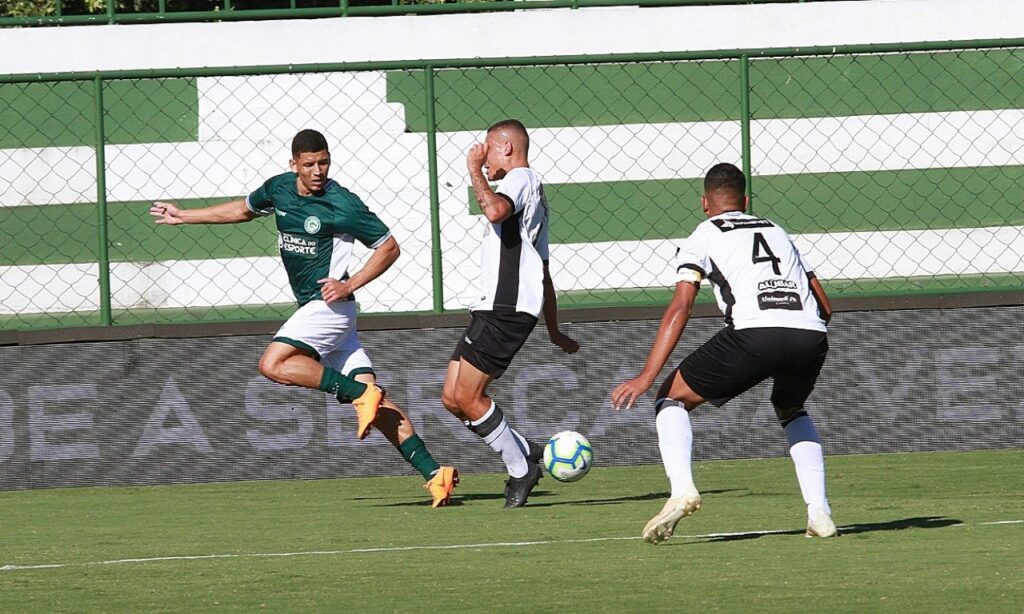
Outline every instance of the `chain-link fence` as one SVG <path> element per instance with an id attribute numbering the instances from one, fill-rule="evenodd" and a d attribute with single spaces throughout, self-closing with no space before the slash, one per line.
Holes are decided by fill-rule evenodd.
<path id="1" fill-rule="evenodd" d="M 531 165 L 542 174 L 551 208 L 552 270 L 562 306 L 657 305 L 670 294 L 672 239 L 686 236 L 700 220 L 701 176 L 717 160 L 749 168 L 753 212 L 773 218 L 791 231 L 833 296 L 894 295 L 1020 288 L 1024 271 L 1024 48 L 1001 47 L 885 53 L 712 57 L 588 58 L 585 63 L 538 59 L 533 65 L 382 65 L 354 72 L 337 66 L 299 74 L 201 71 L 87 78 L 67 75 L 36 83 L 9 76 L 0 86 L 0 322 L 3 328 L 31 329 L 57 326 L 278 319 L 291 312 L 293 304 L 270 219 L 225 226 L 156 227 L 147 213 L 151 201 L 164 198 L 191 208 L 244 196 L 287 167 L 290 138 L 301 128 L 323 130 L 331 146 L 334 178 L 357 193 L 392 228 L 404 255 L 383 277 L 357 293 L 363 312 L 438 312 L 463 308 L 477 292 L 477 252 L 483 224 L 465 172 L 465 151 L 495 120 L 517 116 L 531 129 Z"/>

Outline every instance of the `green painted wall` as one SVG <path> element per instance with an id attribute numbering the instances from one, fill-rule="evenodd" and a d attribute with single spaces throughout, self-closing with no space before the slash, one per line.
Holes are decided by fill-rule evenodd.
<path id="1" fill-rule="evenodd" d="M 766 176 L 754 178 L 754 213 L 772 218 L 793 233 L 815 233 L 855 231 L 966 228 L 1024 224 L 1024 167 L 999 167 Z M 701 180 L 660 180 L 580 184 L 549 184 L 544 187 L 552 211 L 551 236 L 552 243 L 580 243 L 602 241 L 656 239 L 687 236 L 704 217 L 700 209 Z M 481 214 L 470 188 L 467 194 L 467 205 L 472 214 Z"/>
<path id="2" fill-rule="evenodd" d="M 0 84 L 0 148 L 21 148 L 87 146 L 95 145 L 95 110 L 92 82 L 53 82 L 55 83 Z M 131 81 L 125 80 L 107 82 L 104 87 L 105 127 L 109 144 L 195 141 L 198 137 L 198 93 L 195 79 L 151 79 Z"/>
<path id="3" fill-rule="evenodd" d="M 251 257 L 277 254 L 277 236 L 273 221 L 261 218 L 242 225 L 206 225 L 187 229 L 155 225 L 148 212 L 151 202 L 132 202 L 108 203 L 108 220 L 109 256 L 112 261 L 154 261 L 158 260 Z M 0 209 L 0 227 L 9 240 L 0 243 L 0 266 L 97 262 L 96 219 L 95 203 L 68 205 L 26 206 Z M 234 196 L 215 199 L 187 199 L 178 201 L 187 208 L 197 207 L 224 201 Z"/>
<path id="4" fill-rule="evenodd" d="M 503 117 L 519 117 L 529 128 L 726 120 L 740 118 L 739 61 L 696 62 L 586 66 L 525 67 L 439 71 L 434 79 L 439 131 L 482 130 Z M 1024 50 L 988 50 L 967 52 L 842 56 L 821 58 L 754 59 L 750 67 L 753 119 L 814 117 L 1015 108 L 1024 108 Z M 407 125 L 412 132 L 426 131 L 422 77 L 421 73 L 393 72 L 388 74 L 388 101 L 405 104 Z"/>

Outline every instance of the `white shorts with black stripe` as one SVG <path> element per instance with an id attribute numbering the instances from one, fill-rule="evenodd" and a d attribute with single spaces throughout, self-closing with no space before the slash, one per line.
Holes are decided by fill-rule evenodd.
<path id="1" fill-rule="evenodd" d="M 357 309 L 355 301 L 337 301 L 329 304 L 322 300 L 313 300 L 298 309 L 279 330 L 273 340 L 304 350 L 323 364 L 332 368 L 349 377 L 363 373 L 373 373 L 372 363 L 359 341 L 356 325 Z"/>

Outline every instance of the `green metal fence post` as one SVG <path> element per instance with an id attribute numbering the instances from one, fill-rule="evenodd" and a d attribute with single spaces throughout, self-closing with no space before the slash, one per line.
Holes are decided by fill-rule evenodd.
<path id="1" fill-rule="evenodd" d="M 434 91 L 434 68 L 428 64 L 424 69 L 425 108 L 427 128 L 427 151 L 431 221 L 431 252 L 433 291 L 433 311 L 440 314 L 444 311 L 443 265 L 441 245 L 440 218 L 437 159 L 435 102 Z"/>
<path id="2" fill-rule="evenodd" d="M 98 263 L 100 303 L 100 317 L 102 325 L 112 325 L 110 278 L 110 266 L 108 246 L 108 225 L 105 178 L 105 140 L 103 90 L 103 79 L 98 76 L 93 79 L 94 104 L 96 176 L 97 201 Z"/>
<path id="3" fill-rule="evenodd" d="M 753 208 L 751 167 L 750 98 L 749 56 L 744 54 L 740 58 L 741 104 L 741 129 L 742 169 L 746 179 L 746 195 L 748 199 L 748 212 L 752 212 Z"/>
<path id="4" fill-rule="evenodd" d="M 116 0 L 106 0 L 106 10 L 108 21 L 108 23 L 113 24 L 116 22 L 116 8 L 115 4 Z"/>

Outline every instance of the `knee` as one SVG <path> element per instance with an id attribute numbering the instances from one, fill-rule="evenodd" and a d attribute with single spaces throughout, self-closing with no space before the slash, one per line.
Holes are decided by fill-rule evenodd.
<path id="1" fill-rule="evenodd" d="M 458 405 L 453 391 L 446 388 L 442 391 L 441 398 L 442 405 L 450 412 L 458 411 L 460 409 Z"/>
<path id="2" fill-rule="evenodd" d="M 282 369 L 282 361 L 276 359 L 266 354 L 261 357 L 259 364 L 259 370 L 262 375 L 275 382 L 282 383 L 283 376 Z"/>
<path id="3" fill-rule="evenodd" d="M 450 392 L 450 401 L 454 409 L 461 411 L 467 407 L 470 400 L 468 394 L 463 390 L 457 388 Z"/>
<path id="4" fill-rule="evenodd" d="M 451 400 L 456 411 L 463 413 L 471 410 L 477 405 L 479 400 L 473 391 L 462 389 L 457 387 L 452 393 Z"/>

